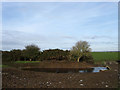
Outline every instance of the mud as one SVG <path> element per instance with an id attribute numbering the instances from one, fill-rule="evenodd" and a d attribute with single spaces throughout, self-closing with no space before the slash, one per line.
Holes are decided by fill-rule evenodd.
<path id="1" fill-rule="evenodd" d="M 110 67 L 110 70 L 105 71 L 101 72 L 91 73 L 56 73 L 38 72 L 25 70 L 21 70 L 20 68 L 11 67 L 7 68 L 3 68 L 2 73 L 2 87 L 5 88 L 117 88 L 118 86 L 118 64 L 115 62 L 113 62 L 107 65 L 108 66 Z M 82 63 L 80 67 L 92 67 L 96 65 L 89 65 L 84 63 L 83 65 Z M 35 66 L 34 64 L 34 67 L 38 67 L 37 65 Z M 24 65 L 23 67 L 25 67 Z"/>

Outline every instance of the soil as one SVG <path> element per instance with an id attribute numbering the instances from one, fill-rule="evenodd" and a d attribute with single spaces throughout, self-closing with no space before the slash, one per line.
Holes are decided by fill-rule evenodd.
<path id="1" fill-rule="evenodd" d="M 55 73 L 39 72 L 31 71 L 21 70 L 20 68 L 21 64 L 20 66 L 16 68 L 16 67 L 3 68 L 2 71 L 2 88 L 117 88 L 118 86 L 118 63 L 114 62 L 111 62 L 106 65 L 110 67 L 110 70 L 105 71 L 96 73 Z M 74 65 L 76 64 L 71 63 L 67 64 L 63 63 L 62 64 L 62 68 L 66 68 L 66 64 L 68 68 L 78 68 L 78 66 L 83 68 L 97 66 L 95 65 L 85 63 L 81 63 Z M 57 63 L 53 65 L 53 63 L 50 65 L 47 65 L 47 69 L 49 67 L 53 68 L 61 66 L 61 65 L 57 64 Z M 29 67 L 41 67 L 38 65 L 32 64 L 30 65 L 29 63 Z M 23 67 L 28 67 L 28 63 L 27 66 L 25 65 L 21 66 Z M 48 63 L 50 64 L 50 62 Z"/>

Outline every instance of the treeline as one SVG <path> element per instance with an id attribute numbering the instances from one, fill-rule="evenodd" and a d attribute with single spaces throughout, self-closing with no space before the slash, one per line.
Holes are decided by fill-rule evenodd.
<path id="1" fill-rule="evenodd" d="M 89 46 L 88 42 L 84 41 L 79 41 L 75 44 L 76 45 L 72 47 L 71 50 L 67 50 L 63 51 L 65 50 L 56 49 L 52 49 L 41 51 L 39 47 L 35 45 L 29 45 L 24 47 L 26 48 L 22 50 L 18 49 L 14 49 L 10 51 L 2 51 L 2 58 L 3 62 L 6 61 L 36 61 L 51 60 L 68 60 L 66 61 L 71 60 L 80 62 L 79 61 L 93 62 L 93 58 L 92 57 L 90 45 Z"/>
<path id="2" fill-rule="evenodd" d="M 41 53 L 39 59 L 42 60 L 68 60 L 69 59 L 69 55 L 70 51 L 66 50 L 64 51 L 65 50 L 55 49 L 48 49 L 50 50 L 45 50 L 42 52 Z"/>
<path id="3" fill-rule="evenodd" d="M 52 49 L 41 51 L 39 50 L 41 49 L 34 45 L 28 45 L 30 46 L 26 46 L 24 50 L 16 49 L 9 51 L 2 51 L 2 58 L 3 62 L 6 61 L 36 61 L 51 60 L 68 60 L 69 56 L 68 58 L 70 51 L 67 50 L 63 51 L 65 50 L 56 49 Z"/>

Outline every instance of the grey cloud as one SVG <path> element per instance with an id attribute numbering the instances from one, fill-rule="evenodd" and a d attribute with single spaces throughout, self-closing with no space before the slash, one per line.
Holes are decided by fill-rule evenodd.
<path id="1" fill-rule="evenodd" d="M 36 34 L 21 32 L 23 31 L 8 30 L 3 30 L 3 36 L 2 34 L 3 39 L 2 43 L 4 51 L 5 50 L 10 50 L 16 48 L 22 48 L 23 50 L 24 46 L 31 44 L 35 44 L 37 45 L 42 49 L 47 48 L 62 47 L 68 47 L 66 48 L 71 47 L 69 46 L 73 43 L 69 43 L 75 41 L 74 39 L 75 39 L 74 37 L 70 36 L 58 36 L 54 35 L 56 36 L 51 35 L 53 36 L 40 35 L 36 33 Z M 68 41 L 69 40 L 71 41 Z"/>
<path id="2" fill-rule="evenodd" d="M 72 36 L 68 36 L 70 35 L 66 36 L 68 35 L 64 36 L 61 36 L 61 38 L 73 40 L 76 40 L 76 37 Z"/>
<path id="3" fill-rule="evenodd" d="M 22 43 L 15 41 L 2 41 L 2 44 L 5 45 L 10 45 L 8 46 L 13 45 L 22 45 Z"/>
<path id="4" fill-rule="evenodd" d="M 111 42 L 107 41 L 105 42 L 91 42 L 91 44 L 109 44 L 114 45 L 112 44 L 117 45 L 119 44 L 115 42 Z"/>
<path id="5" fill-rule="evenodd" d="M 44 36 L 35 34 L 22 32 L 21 31 L 9 30 L 3 30 L 2 37 L 2 43 L 3 49 L 6 49 L 4 50 L 9 49 L 20 48 L 24 48 L 25 45 L 28 45 L 33 43 L 36 44 L 37 42 L 37 44 L 41 42 L 44 42 L 46 40 L 46 36 L 45 38 Z"/>
<path id="6" fill-rule="evenodd" d="M 102 38 L 111 39 L 113 37 L 109 36 L 87 36 L 84 38 L 89 39 L 97 39 Z"/>

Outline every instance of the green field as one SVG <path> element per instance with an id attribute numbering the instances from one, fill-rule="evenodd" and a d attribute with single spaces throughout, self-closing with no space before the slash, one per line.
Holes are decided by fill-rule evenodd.
<path id="1" fill-rule="evenodd" d="M 118 59 L 118 52 L 92 52 L 92 55 L 95 61 L 96 62 L 109 61 L 117 61 Z"/>

